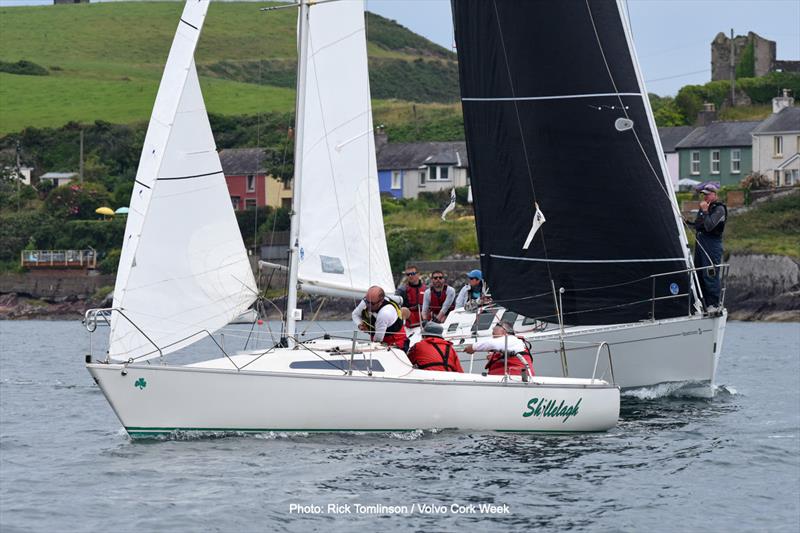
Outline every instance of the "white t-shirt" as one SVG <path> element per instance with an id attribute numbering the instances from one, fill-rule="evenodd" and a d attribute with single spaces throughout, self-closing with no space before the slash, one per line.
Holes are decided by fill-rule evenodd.
<path id="1" fill-rule="evenodd" d="M 398 319 L 397 311 L 393 305 L 388 304 L 383 306 L 377 313 L 371 311 L 370 313 L 375 319 L 375 332 L 372 340 L 378 342 L 382 342 L 386 333 L 387 328 L 394 324 Z M 357 329 L 362 322 L 362 313 L 366 309 L 367 303 L 363 299 L 353 311 L 351 317 Z"/>

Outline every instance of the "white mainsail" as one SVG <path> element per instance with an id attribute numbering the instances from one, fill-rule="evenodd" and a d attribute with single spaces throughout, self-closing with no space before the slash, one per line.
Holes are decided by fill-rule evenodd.
<path id="1" fill-rule="evenodd" d="M 304 87 L 300 87 L 304 101 L 302 121 L 303 135 L 296 148 L 298 157 L 302 157 L 302 170 L 295 180 L 302 180 L 297 204 L 298 236 L 298 275 L 300 287 L 304 292 L 361 298 L 370 286 L 379 285 L 389 292 L 395 292 L 388 254 L 379 194 L 368 72 L 364 9 L 363 0 L 314 4 L 309 5 L 307 32 L 300 37 L 306 39 L 307 52 Z"/>
<path id="2" fill-rule="evenodd" d="M 136 179 L 114 294 L 114 306 L 126 316 L 113 313 L 109 354 L 113 360 L 146 359 L 177 350 L 201 339 L 203 331 L 215 331 L 243 312 L 256 297 L 256 286 L 232 208 L 202 96 L 193 57 L 209 0 L 200 0 L 186 4 L 167 62 L 148 129 Z"/>

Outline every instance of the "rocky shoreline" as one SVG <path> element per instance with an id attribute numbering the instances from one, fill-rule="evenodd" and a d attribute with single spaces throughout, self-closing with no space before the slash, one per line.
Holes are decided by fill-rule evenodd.
<path id="1" fill-rule="evenodd" d="M 748 254 L 731 256 L 728 261 L 730 266 L 726 287 L 725 303 L 731 320 L 790 322 L 800 321 L 800 261 L 785 256 Z M 87 308 L 109 306 L 110 302 L 103 295 L 113 283 L 112 276 L 84 276 L 80 278 L 70 274 L 52 274 L 48 276 L 40 274 L 2 274 L 0 278 L 0 320 L 44 319 L 49 320 L 80 320 Z M 320 298 L 301 298 L 298 303 L 306 320 L 348 320 L 353 304 L 351 300 L 331 298 L 322 303 Z M 265 305 L 268 319 L 278 320 L 285 303 L 284 298 L 278 298 Z M 461 268 L 451 274 L 451 279 L 457 279 Z"/>

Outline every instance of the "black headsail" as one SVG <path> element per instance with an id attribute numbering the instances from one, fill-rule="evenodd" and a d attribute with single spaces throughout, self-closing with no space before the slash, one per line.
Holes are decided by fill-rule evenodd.
<path id="1" fill-rule="evenodd" d="M 691 277 L 685 273 L 655 277 L 650 276 L 686 270 L 688 259 L 672 196 L 664 178 L 661 150 L 654 137 L 651 111 L 638 76 L 620 8 L 615 0 L 452 0 L 464 117 L 482 268 L 497 302 L 523 315 L 556 321 L 552 284 L 563 289 L 563 313 L 567 324 L 604 324 L 636 321 L 652 317 L 664 318 L 688 314 Z M 523 248 L 532 226 L 536 203 L 546 218 L 527 249 Z"/>

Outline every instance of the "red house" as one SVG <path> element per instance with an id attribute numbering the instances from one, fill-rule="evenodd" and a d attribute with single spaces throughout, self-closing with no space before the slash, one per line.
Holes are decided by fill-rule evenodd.
<path id="1" fill-rule="evenodd" d="M 219 155 L 233 207 L 236 211 L 257 207 L 263 207 L 267 205 L 266 196 L 266 172 L 264 168 L 264 154 L 263 149 L 255 148 L 245 148 L 243 149 L 225 149 L 220 151 Z"/>

